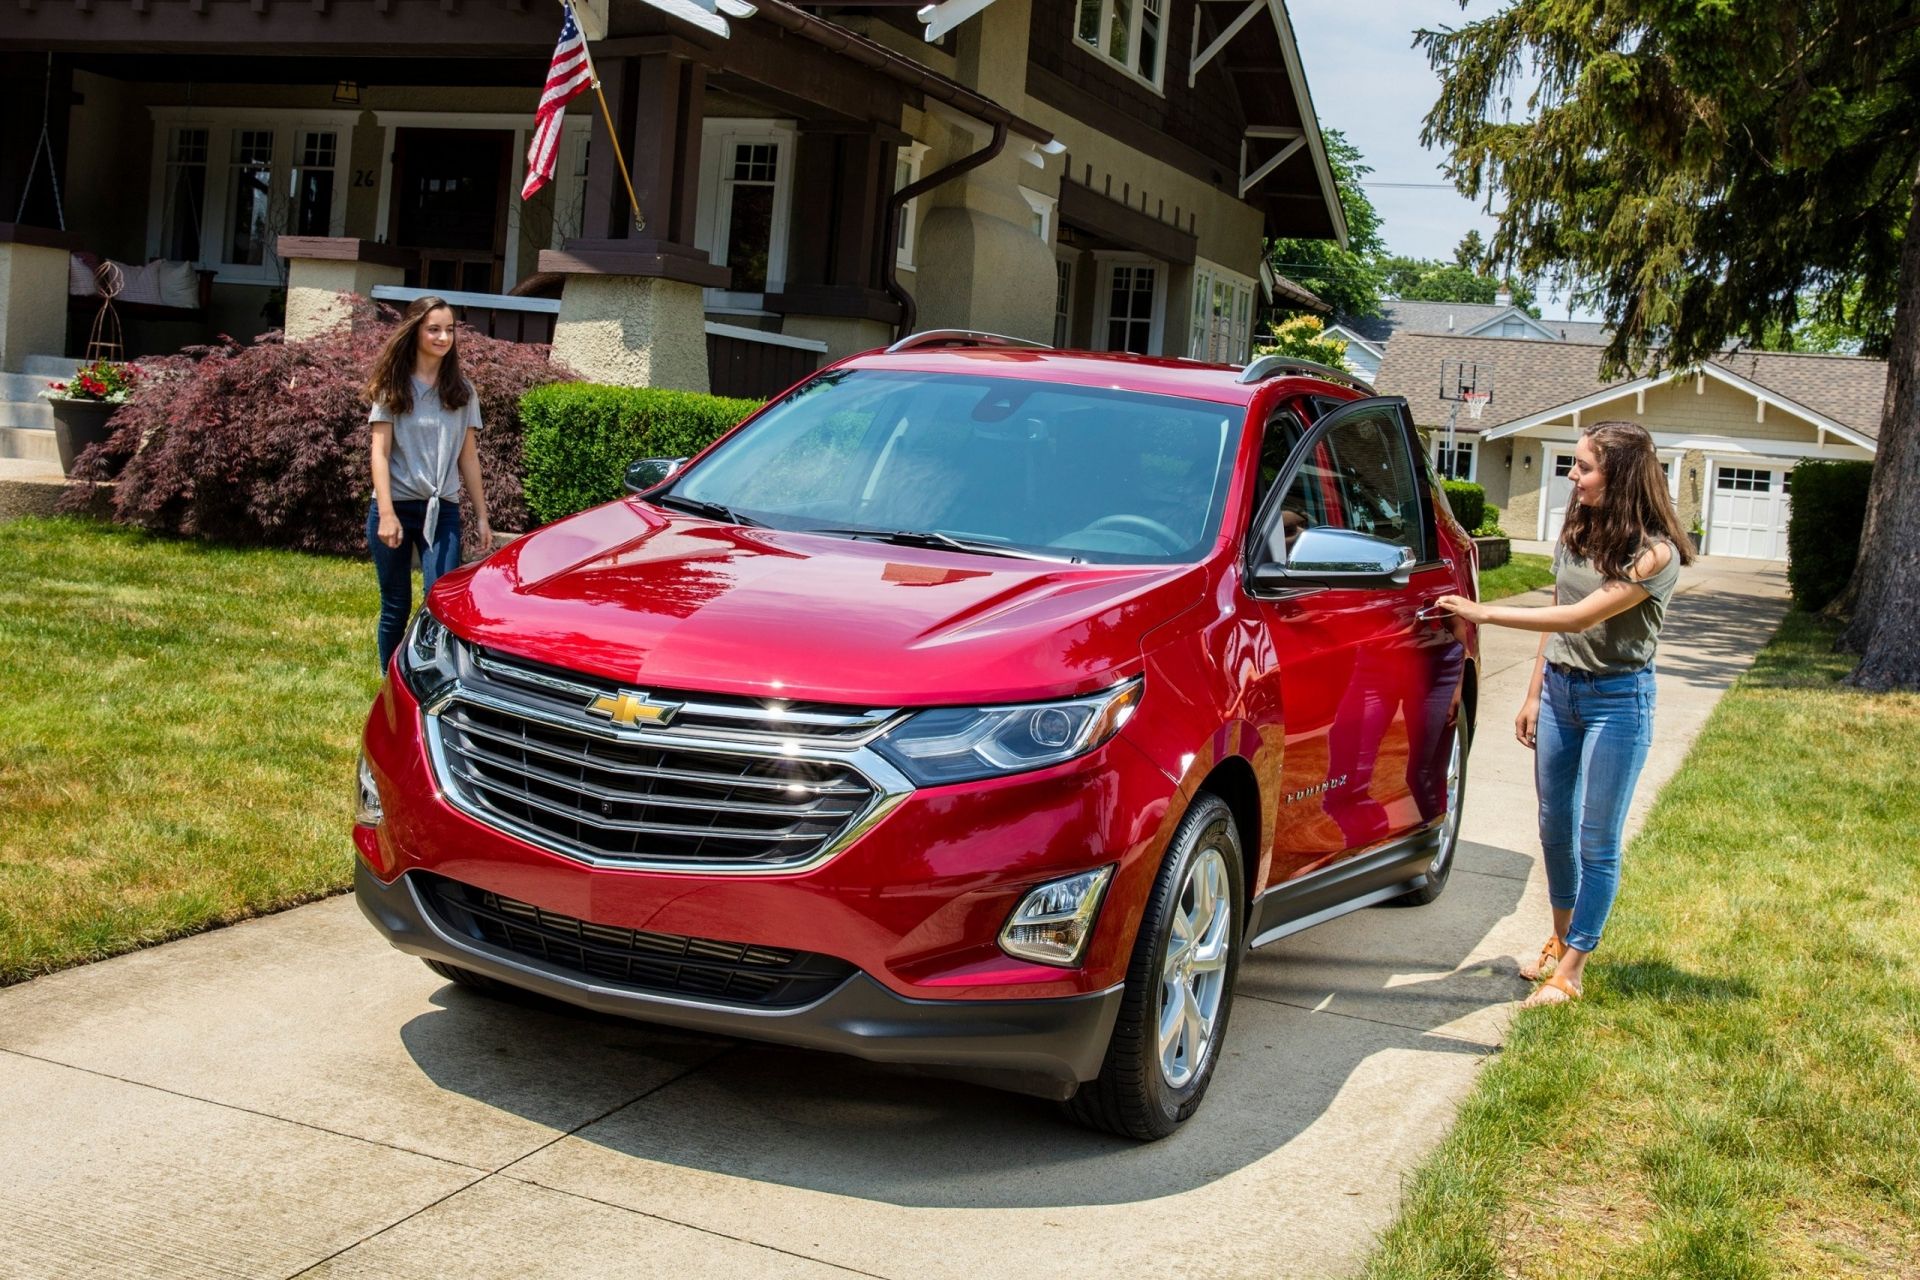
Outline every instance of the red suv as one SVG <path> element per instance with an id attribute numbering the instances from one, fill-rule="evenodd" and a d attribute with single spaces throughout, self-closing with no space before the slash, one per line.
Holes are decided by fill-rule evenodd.
<path id="1" fill-rule="evenodd" d="M 1426 461 L 1405 406 L 1327 368 L 1272 356 L 1238 367 L 1054 350 L 989 335 L 940 331 L 846 360 L 809 378 L 692 460 L 635 464 L 644 491 L 555 523 L 438 582 L 408 634 L 368 720 L 359 775 L 357 898 L 388 940 L 456 983 L 518 988 L 649 1021 L 956 1071 L 1062 1100 L 1080 1121 L 1141 1138 L 1164 1137 L 1196 1109 L 1219 1060 L 1242 951 L 1368 904 L 1435 899 L 1451 871 L 1477 683 L 1473 632 L 1432 606 L 1445 593 L 1476 594 L 1475 553 Z"/>

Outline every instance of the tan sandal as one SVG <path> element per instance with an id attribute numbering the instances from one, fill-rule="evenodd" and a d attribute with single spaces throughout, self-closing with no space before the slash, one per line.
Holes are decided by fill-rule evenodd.
<path id="1" fill-rule="evenodd" d="M 1542 982 L 1541 986 L 1523 1003 L 1522 1008 L 1549 1006 L 1568 1003 L 1580 1000 L 1582 995 L 1581 990 L 1571 985 L 1557 971 Z M 1562 998 L 1558 1000 L 1543 1000 L 1539 997 L 1549 987 L 1561 992 Z"/>
<path id="2" fill-rule="evenodd" d="M 1521 968 L 1520 975 L 1530 981 L 1542 981 L 1546 976 L 1550 966 L 1557 966 L 1557 961 L 1563 957 L 1567 948 L 1562 939 L 1557 934 L 1551 935 L 1542 948 L 1531 973 Z"/>

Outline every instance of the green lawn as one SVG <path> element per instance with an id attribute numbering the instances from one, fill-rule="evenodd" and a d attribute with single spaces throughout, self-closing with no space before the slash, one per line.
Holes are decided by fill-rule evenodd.
<path id="1" fill-rule="evenodd" d="M 0 985 L 332 893 L 350 883 L 352 780 L 358 733 L 377 683 L 372 632 L 378 596 L 367 564 L 280 552 L 215 549 L 85 522 L 20 520 L 0 524 Z"/>
<path id="2" fill-rule="evenodd" d="M 1543 586 L 1550 586 L 1554 580 L 1549 555 L 1514 553 L 1507 563 L 1496 569 L 1483 571 L 1480 576 L 1481 600 L 1488 601 L 1518 594 Z"/>
<path id="3" fill-rule="evenodd" d="M 1795 613 L 1719 707 L 1627 854 L 1621 901 L 1578 1005 L 1521 1014 L 1502 1054 L 1486 1070 L 1448 1140 L 1408 1184 L 1402 1215 L 1375 1250 L 1365 1274 L 1374 1280 L 1569 1276 L 1684 1280 L 1789 1276 L 1920 1277 L 1920 819 L 1920 696 L 1857 694 L 1835 683 L 1851 663 L 1832 654 L 1830 629 Z"/>

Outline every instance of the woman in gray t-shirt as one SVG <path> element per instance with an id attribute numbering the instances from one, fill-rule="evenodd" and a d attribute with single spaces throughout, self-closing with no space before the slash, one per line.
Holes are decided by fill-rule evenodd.
<path id="1" fill-rule="evenodd" d="M 1655 686 L 1652 661 L 1680 567 L 1694 557 L 1672 506 L 1651 436 L 1635 422 L 1600 422 L 1587 430 L 1575 448 L 1568 513 L 1554 557 L 1556 600 L 1552 607 L 1489 606 L 1454 595 L 1437 603 L 1472 623 L 1505 626 L 1543 633 L 1527 698 L 1516 719 L 1516 737 L 1534 751 L 1540 830 L 1553 916 L 1553 932 L 1536 961 L 1520 970 L 1528 979 L 1545 979 L 1525 1005 L 1552 1004 L 1579 997 L 1585 962 L 1598 943 L 1618 889 L 1622 835 L 1628 807 L 1651 742 Z"/>
<path id="2" fill-rule="evenodd" d="M 381 605 L 377 629 L 378 660 L 384 672 L 400 643 L 412 608 L 412 557 L 419 551 L 425 591 L 460 562 L 461 523 L 459 499 L 463 483 L 473 502 L 482 548 L 490 547 L 492 535 L 477 453 L 477 432 L 482 428 L 477 392 L 461 372 L 452 307 L 442 299 L 428 295 L 414 301 L 381 352 L 363 394 L 370 407 L 370 467 L 374 494 L 367 521 L 367 539 L 380 587 Z"/>

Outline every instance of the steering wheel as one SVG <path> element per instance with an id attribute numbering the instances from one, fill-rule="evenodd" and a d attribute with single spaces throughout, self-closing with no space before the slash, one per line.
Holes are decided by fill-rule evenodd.
<path id="1" fill-rule="evenodd" d="M 1187 541 L 1166 525 L 1147 516 L 1131 513 L 1115 513 L 1097 519 L 1085 527 L 1085 531 L 1094 531 L 1110 528 L 1128 529 L 1146 534 L 1162 544 L 1168 553 L 1176 553 L 1186 549 Z"/>

